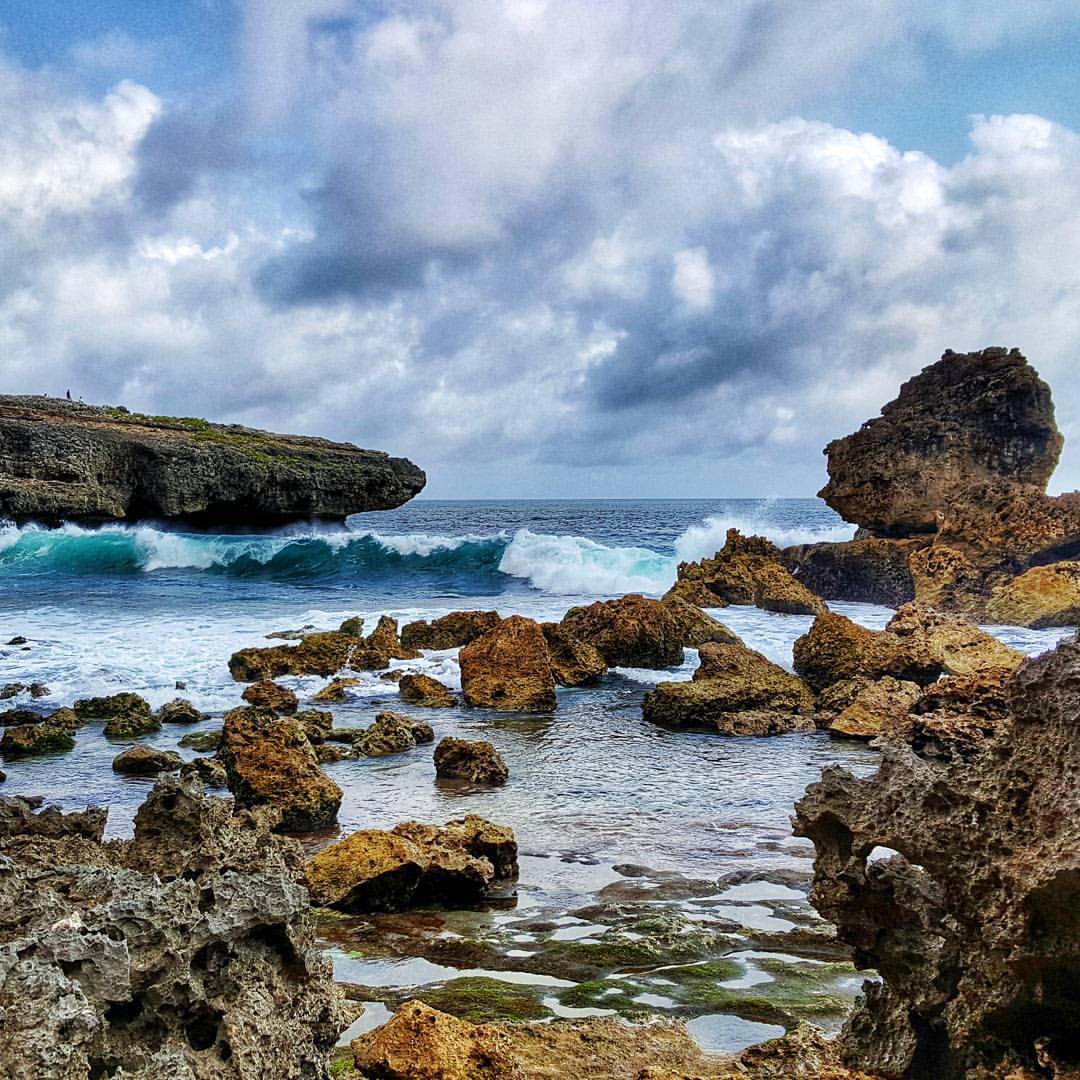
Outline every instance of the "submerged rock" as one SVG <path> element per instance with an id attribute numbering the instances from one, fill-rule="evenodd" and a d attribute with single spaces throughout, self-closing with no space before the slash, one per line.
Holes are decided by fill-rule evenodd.
<path id="1" fill-rule="evenodd" d="M 194 724 L 208 719 L 207 714 L 200 712 L 189 700 L 178 698 L 173 701 L 162 706 L 158 711 L 157 718 L 162 723 Z"/>
<path id="2" fill-rule="evenodd" d="M 758 653 L 742 645 L 707 643 L 700 648 L 700 664 L 691 682 L 661 683 L 643 699 L 643 716 L 647 721 L 667 727 L 712 730 L 728 735 L 761 735 L 813 729 L 813 694 L 801 680 Z"/>
<path id="3" fill-rule="evenodd" d="M 128 775 L 147 776 L 165 772 L 178 771 L 184 763 L 176 752 L 161 750 L 140 744 L 127 748 L 112 761 L 112 771 Z"/>
<path id="4" fill-rule="evenodd" d="M 269 711 L 250 707 L 231 710 L 224 718 L 219 756 L 227 774 L 229 788 L 240 807 L 270 806 L 280 812 L 280 827 L 288 831 L 305 832 L 328 827 L 335 822 L 342 797 L 342 790 L 321 771 L 310 743 L 295 719 L 282 718 Z"/>
<path id="5" fill-rule="evenodd" d="M 667 604 L 636 594 L 630 594 L 621 598 L 570 609 L 559 624 L 572 636 L 593 646 L 609 666 L 625 666 L 651 668 L 673 667 L 683 663 L 683 629 Z"/>
<path id="6" fill-rule="evenodd" d="M 556 708 L 555 681 L 552 673 L 550 653 L 543 631 L 538 623 L 522 616 L 511 616 L 461 649 L 459 655 L 463 695 L 468 706 L 514 711 L 549 712 Z"/>
<path id="7" fill-rule="evenodd" d="M 186 521 L 202 525 L 276 525 L 319 518 L 341 520 L 351 513 L 393 508 L 409 500 L 424 487 L 425 474 L 408 460 L 319 438 L 274 434 L 234 425 L 217 425 L 199 419 L 140 416 L 119 408 L 97 407 L 52 398 L 0 396 L 0 516 L 17 521 L 90 522 L 149 519 Z"/>
<path id="8" fill-rule="evenodd" d="M 404 702 L 426 707 L 441 708 L 452 707 L 457 704 L 452 691 L 437 679 L 421 673 L 403 674 L 397 681 L 399 695 Z"/>
<path id="9" fill-rule="evenodd" d="M 1067 1076 L 1080 1065 L 1075 1036 L 1080 1029 L 1080 939 L 1076 914 L 1080 907 L 1080 811 L 1075 777 L 1080 771 L 1080 642 L 1074 639 L 1025 664 L 1010 677 L 1001 671 L 959 676 L 928 688 L 925 718 L 946 715 L 966 697 L 976 723 L 989 727 L 976 738 L 954 739 L 940 723 L 934 738 L 915 729 L 886 743 L 879 773 L 863 780 L 837 768 L 828 769 L 797 806 L 797 833 L 813 840 L 817 853 L 812 901 L 855 949 L 856 965 L 879 971 L 882 983 L 869 983 L 841 1038 L 845 1063 L 890 1077 L 996 1078 L 1047 1075 Z M 889 858 L 869 860 L 876 847 L 890 850 Z"/>
<path id="10" fill-rule="evenodd" d="M 402 644 L 407 648 L 441 650 L 463 647 L 498 625 L 501 619 L 497 611 L 456 611 L 431 621 L 416 621 L 405 626 L 401 633 Z"/>
<path id="11" fill-rule="evenodd" d="M 484 740 L 469 741 L 446 735 L 437 745 L 434 755 L 436 774 L 440 779 L 459 780 L 472 784 L 496 786 L 505 784 L 509 776 L 509 769 L 491 742 Z"/>
<path id="12" fill-rule="evenodd" d="M 0 799 L 0 1008 L 5 1034 L 0 1041 L 0 1074 L 13 1080 L 118 1080 L 123 1077 L 181 1080 L 245 1080 L 253 1075 L 293 1080 L 328 1080 L 328 1054 L 348 1016 L 333 983 L 331 964 L 317 949 L 305 890 L 292 879 L 296 859 L 255 818 L 234 816 L 228 801 L 207 799 L 197 781 L 161 780 L 137 815 L 133 841 L 101 843 L 105 811 L 62 815 L 51 808 L 36 814 L 21 800 Z"/>
<path id="13" fill-rule="evenodd" d="M 819 495 L 843 517 L 884 537 L 936 532 L 940 522 L 979 485 L 988 484 L 999 490 L 1026 485 L 1044 489 L 1057 463 L 1064 442 L 1055 425 L 1050 390 L 1018 351 L 993 348 L 970 354 L 945 353 L 942 358 L 902 385 L 898 398 L 883 407 L 880 417 L 864 424 L 858 431 L 827 446 L 829 482 Z"/>

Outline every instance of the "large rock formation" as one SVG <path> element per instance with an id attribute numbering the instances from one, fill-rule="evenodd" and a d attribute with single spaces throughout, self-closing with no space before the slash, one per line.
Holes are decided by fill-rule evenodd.
<path id="1" fill-rule="evenodd" d="M 234 425 L 217 425 L 199 419 L 140 416 L 119 408 L 96 407 L 49 398 L 4 396 L 0 398 L 0 516 L 15 520 L 98 522 L 147 519 L 180 520 L 199 525 L 274 525 L 305 519 L 342 519 L 355 512 L 393 508 L 409 500 L 424 487 L 425 474 L 408 460 L 319 438 L 274 434 Z"/>
<path id="2" fill-rule="evenodd" d="M 1021 621 L 1026 625 L 1054 625 L 1075 619 L 1065 576 L 1036 575 L 1013 594 L 991 601 L 1019 575 L 1033 568 L 1075 559 L 1080 553 L 1080 492 L 1050 498 L 1044 491 L 1064 441 L 1055 426 L 1050 391 L 1018 351 L 993 348 L 970 354 L 947 354 L 902 386 L 899 397 L 855 433 L 826 446 L 830 479 L 820 496 L 861 530 L 854 542 L 794 547 L 783 553 L 784 562 L 802 582 L 830 599 L 868 601 L 896 606 L 913 599 L 923 605 L 991 621 Z"/>
<path id="3" fill-rule="evenodd" d="M 911 730 L 886 744 L 879 773 L 863 780 L 839 768 L 828 769 L 797 806 L 797 832 L 813 840 L 817 853 L 812 901 L 855 949 L 856 965 L 877 970 L 883 981 L 869 984 L 841 1036 L 845 1062 L 890 1079 L 989 1080 L 1075 1076 L 1080 1065 L 1080 813 L 1080 641 L 1073 639 L 1053 652 L 1027 662 L 1006 682 L 1001 671 L 945 680 L 928 689 L 913 709 Z"/>
<path id="4" fill-rule="evenodd" d="M 460 649 L 459 657 L 463 695 L 469 706 L 511 711 L 550 712 L 556 708 L 555 680 L 552 671 L 552 659 L 542 628 L 535 621 L 522 616 L 511 616 Z"/>
<path id="5" fill-rule="evenodd" d="M 666 604 L 634 593 L 620 598 L 571 609 L 564 615 L 560 625 L 570 635 L 593 646 L 608 665 L 653 668 L 675 667 L 683 661 L 683 640 L 685 629 Z"/>
<path id="6" fill-rule="evenodd" d="M 138 813 L 132 841 L 102 843 L 104 810 L 62 815 L 53 809 L 37 813 L 22 799 L 0 799 L 0 1075 L 16 1080 L 246 1080 L 254 1076 L 299 1080 L 324 1080 L 329 1076 L 328 1055 L 349 1016 L 333 984 L 331 964 L 317 949 L 307 893 L 295 879 L 300 867 L 299 846 L 268 834 L 266 822 L 248 815 L 234 816 L 230 802 L 206 797 L 197 779 L 160 781 Z"/>
<path id="7" fill-rule="evenodd" d="M 940 519 L 958 502 L 965 501 L 973 488 L 985 483 L 1000 489 L 1025 484 L 1044 489 L 1057 463 L 1064 442 L 1055 425 L 1050 390 L 1018 351 L 993 348 L 970 354 L 945 353 L 942 359 L 902 385 L 898 398 L 884 406 L 880 417 L 864 424 L 857 432 L 827 445 L 829 482 L 819 495 L 843 517 L 884 537 L 936 532 Z"/>

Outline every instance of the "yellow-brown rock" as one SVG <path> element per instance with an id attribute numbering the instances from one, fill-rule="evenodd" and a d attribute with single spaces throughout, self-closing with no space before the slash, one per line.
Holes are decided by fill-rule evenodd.
<path id="1" fill-rule="evenodd" d="M 398 680 L 398 691 L 402 700 L 408 703 L 428 707 L 440 708 L 453 707 L 457 703 L 451 690 L 438 680 L 422 673 L 403 674 Z"/>
<path id="2" fill-rule="evenodd" d="M 602 655 L 591 645 L 578 639 L 558 623 L 542 623 L 541 627 L 549 649 L 552 674 L 557 684 L 566 687 L 593 685 L 601 681 L 607 672 L 607 666 Z"/>
<path id="3" fill-rule="evenodd" d="M 360 684 L 362 680 L 355 677 L 341 677 L 333 680 L 315 694 L 311 700 L 318 703 L 339 703 L 345 700 L 348 688 Z"/>
<path id="4" fill-rule="evenodd" d="M 653 668 L 673 667 L 683 663 L 682 631 L 669 606 L 658 600 L 646 598 L 637 593 L 568 610 L 561 622 L 562 627 L 575 637 L 594 646 L 608 665 Z"/>
<path id="5" fill-rule="evenodd" d="M 386 1024 L 357 1038 L 351 1045 L 356 1067 L 362 1075 L 389 1080 L 523 1080 L 524 1075 L 510 1055 L 504 1037 L 492 1025 L 476 1025 L 430 1008 L 418 1000 L 405 1003 Z"/>
<path id="6" fill-rule="evenodd" d="M 1039 628 L 1080 625 L 1080 562 L 1061 562 L 1032 568 L 995 590 L 988 601 L 986 611 L 990 620 L 997 623 Z"/>
<path id="7" fill-rule="evenodd" d="M 697 648 L 708 642 L 716 642 L 730 644 L 741 644 L 739 637 L 724 625 L 707 614 L 699 607 L 684 600 L 680 597 L 667 594 L 662 601 L 675 620 L 682 645 L 688 648 Z"/>
<path id="8" fill-rule="evenodd" d="M 495 627 L 502 620 L 497 611 L 456 611 L 431 621 L 417 621 L 406 625 L 401 631 L 401 640 L 405 648 L 442 650 L 462 647 Z"/>
<path id="9" fill-rule="evenodd" d="M 437 778 L 448 780 L 457 780 L 476 785 L 495 786 L 505 784 L 509 776 L 507 765 L 492 743 L 486 740 L 465 740 L 446 735 L 435 748 L 434 761 Z"/>
<path id="10" fill-rule="evenodd" d="M 799 678 L 743 645 L 707 643 L 700 650 L 701 662 L 690 683 L 661 683 L 643 699 L 643 715 L 646 720 L 668 727 L 714 730 L 731 735 L 779 734 L 791 731 L 813 729 L 813 693 Z"/>
<path id="11" fill-rule="evenodd" d="M 916 683 L 898 680 L 888 676 L 879 680 L 868 683 L 836 717 L 829 726 L 831 734 L 852 738 L 871 739 L 898 726 L 907 715 L 910 708 L 922 693 L 922 688 Z"/>
<path id="12" fill-rule="evenodd" d="M 555 681 L 552 673 L 550 652 L 542 629 L 536 621 L 520 616 L 511 616 L 461 649 L 459 655 L 463 695 L 469 706 L 509 711 L 550 712 L 556 708 Z"/>
<path id="13" fill-rule="evenodd" d="M 359 912 L 400 910 L 411 901 L 429 860 L 418 846 L 406 838 L 381 830 L 368 829 L 355 832 L 313 856 L 305 866 L 305 881 L 314 904 L 346 911 Z"/>
<path id="14" fill-rule="evenodd" d="M 309 740 L 295 719 L 279 717 L 267 710 L 243 706 L 228 713 L 224 717 L 219 755 L 227 773 L 228 785 L 238 807 L 272 806 L 281 813 L 280 828 L 287 831 L 313 831 L 333 825 L 342 797 L 342 790 L 321 771 Z"/>
<path id="15" fill-rule="evenodd" d="M 253 706 L 267 709 L 283 715 L 295 713 L 298 707 L 298 699 L 294 692 L 270 680 L 262 680 L 248 686 L 241 695 L 244 701 Z"/>
<path id="16" fill-rule="evenodd" d="M 247 648 L 234 653 L 229 662 L 229 669 L 234 680 L 244 682 L 271 680 L 286 674 L 332 676 L 348 665 L 365 646 L 354 635 L 332 631 L 308 634 L 296 645 Z M 388 656 L 381 667 L 390 661 Z"/>
<path id="17" fill-rule="evenodd" d="M 379 619 L 375 629 L 365 640 L 367 645 L 381 655 L 385 654 L 391 659 L 407 660 L 419 658 L 422 654 L 416 647 L 405 647 L 399 638 L 397 621 L 389 616 L 383 615 Z"/>
<path id="18" fill-rule="evenodd" d="M 957 616 L 934 611 L 911 603 L 899 609 L 886 627 L 886 632 L 904 642 L 926 642 L 931 654 L 940 665 L 942 673 L 950 675 L 966 674 L 993 667 L 1017 668 L 1024 659 L 1023 654 L 1011 648 L 973 624 Z"/>

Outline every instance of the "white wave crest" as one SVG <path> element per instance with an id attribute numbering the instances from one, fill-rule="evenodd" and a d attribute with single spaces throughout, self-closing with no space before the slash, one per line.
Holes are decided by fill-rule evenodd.
<path id="1" fill-rule="evenodd" d="M 631 547 L 610 547 L 579 536 L 535 534 L 525 528 L 516 532 L 498 567 L 504 573 L 527 580 L 536 588 L 555 593 L 570 595 L 620 595 L 631 592 L 657 595 L 664 592 L 674 580 L 675 564 L 672 559 L 647 548 Z"/>
<path id="2" fill-rule="evenodd" d="M 451 537 L 418 533 L 391 535 L 377 533 L 359 534 L 347 534 L 354 540 L 365 534 L 385 548 L 404 556 L 413 555 L 423 557 L 442 551 L 453 551 L 468 543 L 481 543 L 509 539 L 505 532 L 493 535 L 466 534 Z"/>
<path id="3" fill-rule="evenodd" d="M 848 541 L 854 537 L 855 526 L 849 524 L 792 526 L 779 525 L 752 518 L 730 516 L 707 516 L 702 523 L 688 528 L 675 540 L 676 561 L 696 561 L 713 555 L 724 546 L 728 529 L 736 528 L 744 535 L 763 535 L 781 548 L 801 544 Z"/>

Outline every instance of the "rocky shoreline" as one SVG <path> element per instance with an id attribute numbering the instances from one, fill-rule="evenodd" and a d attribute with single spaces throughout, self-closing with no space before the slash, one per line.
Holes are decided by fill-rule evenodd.
<path id="1" fill-rule="evenodd" d="M 215 727 L 183 697 L 156 710 L 133 692 L 50 706 L 47 686 L 11 688 L 20 705 L 0 714 L 4 762 L 75 751 L 85 729 L 129 744 L 112 762 L 118 774 L 159 778 L 136 815 L 131 840 L 104 840 L 105 811 L 63 813 L 22 797 L 0 797 L 0 1073 L 22 1078 L 241 1080 L 251 1077 L 441 1080 L 634 1077 L 638 1080 L 789 1077 L 793 1080 L 1031 1080 L 1080 1076 L 1077 793 L 1080 638 L 1030 660 L 975 624 L 994 612 L 1027 613 L 1023 625 L 1071 623 L 1072 498 L 1044 495 L 1061 444 L 1048 391 L 1017 351 L 947 356 L 907 384 L 882 417 L 829 447 L 829 500 L 864 531 L 850 543 L 784 550 L 733 530 L 714 557 L 685 565 L 663 599 L 633 594 L 569 609 L 557 622 L 467 609 L 402 625 L 385 614 L 369 632 L 358 615 L 336 628 L 273 632 L 271 644 L 240 649 L 226 661 L 241 700 Z M 566 694 L 607 685 L 612 667 L 657 673 L 639 711 L 661 746 L 682 740 L 830 736 L 867 742 L 881 757 L 873 776 L 830 768 L 796 806 L 795 833 L 814 844 L 813 882 L 796 871 L 696 881 L 671 872 L 624 864 L 584 902 L 553 913 L 528 908 L 479 937 L 468 930 L 478 911 L 512 909 L 522 876 L 544 872 L 509 827 L 470 812 L 442 822 L 407 822 L 337 834 L 343 789 L 330 774 L 336 762 L 430 755 L 434 782 L 473 806 L 517 777 L 493 743 L 439 730 L 444 709 L 525 721 L 556 714 Z M 789 670 L 748 646 L 710 612 L 735 604 L 807 619 Z M 419 996 L 358 949 L 355 970 L 385 974 L 351 982 L 346 963 L 335 977 L 319 941 L 343 953 L 376 938 L 395 956 L 449 972 L 439 989 Z M 772 1040 L 734 1056 L 702 1051 L 685 1024 L 727 1014 Z M 398 704 L 362 727 L 339 727 L 333 712 L 363 675 L 382 680 Z M 751 929 L 733 920 L 730 896 L 799 898 L 804 887 L 827 923 L 792 906 L 789 921 L 767 916 Z M 870 630 L 828 607 L 838 593 L 871 595 L 897 609 L 882 629 Z M 461 692 L 414 667 L 431 650 L 456 651 Z M 851 963 L 873 976 L 835 1039 L 821 1032 L 848 1009 Z M 176 744 L 203 754 L 189 762 L 145 737 L 194 725 Z M 664 678 L 695 649 L 698 665 L 687 682 Z M 661 1000 L 671 1020 L 622 1025 L 610 1015 L 642 1021 Z M 300 695 L 285 682 L 316 678 L 322 685 Z"/>

